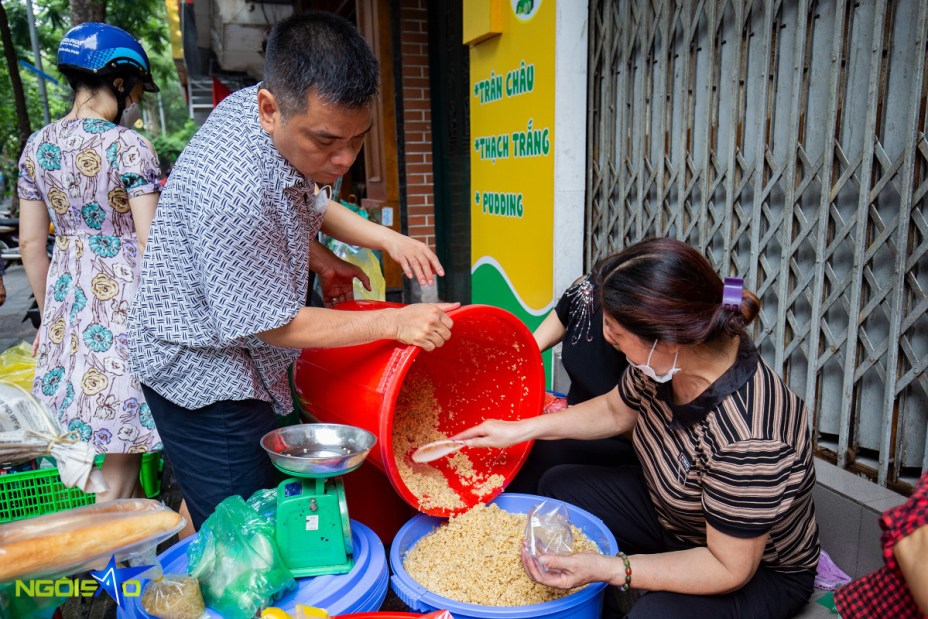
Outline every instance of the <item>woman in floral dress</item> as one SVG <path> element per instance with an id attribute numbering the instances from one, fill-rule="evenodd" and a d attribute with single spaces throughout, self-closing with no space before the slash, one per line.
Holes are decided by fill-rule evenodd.
<path id="1" fill-rule="evenodd" d="M 106 455 L 102 471 L 111 489 L 97 497 L 98 501 L 135 496 L 139 491 L 138 476 L 142 452 L 161 450 L 161 442 L 137 379 L 128 373 L 126 324 L 141 268 L 141 254 L 158 199 L 160 172 L 156 155 L 147 140 L 128 127 L 136 122 L 143 90 L 156 91 L 145 51 L 131 35 L 111 25 L 87 22 L 71 30 L 62 41 L 58 55 L 58 68 L 67 76 L 76 95 L 70 114 L 32 134 L 21 157 L 18 190 L 21 208 L 21 251 L 27 276 L 42 313 L 42 323 L 33 346 L 37 359 L 34 394 L 57 414 L 62 425 Z M 48 260 L 45 249 L 49 223 L 54 225 L 56 241 L 52 259 Z"/>

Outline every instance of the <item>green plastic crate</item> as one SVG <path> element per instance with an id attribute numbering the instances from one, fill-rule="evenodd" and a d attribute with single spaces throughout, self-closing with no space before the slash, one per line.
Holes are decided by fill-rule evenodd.
<path id="1" fill-rule="evenodd" d="M 95 502 L 95 495 L 76 488 L 66 488 L 61 481 L 57 468 L 45 468 L 36 470 L 0 475 L 0 523 L 14 521 L 91 504 Z M 140 471 L 140 481 L 147 498 L 154 498 L 160 494 L 161 474 L 163 467 L 163 455 L 159 452 L 143 453 Z M 96 456 L 95 463 L 98 467 L 102 465 L 103 456 Z"/>
<path id="2" fill-rule="evenodd" d="M 0 523 L 23 519 L 64 510 L 94 503 L 96 495 L 86 493 L 76 488 L 67 488 L 62 484 L 57 468 L 49 468 L 8 474 L 0 476 Z"/>

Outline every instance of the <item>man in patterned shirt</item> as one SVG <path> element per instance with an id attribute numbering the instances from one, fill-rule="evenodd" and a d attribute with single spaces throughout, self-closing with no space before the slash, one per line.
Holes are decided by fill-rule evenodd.
<path id="1" fill-rule="evenodd" d="M 433 350 L 449 338 L 452 322 L 445 313 L 457 304 L 413 304 L 400 309 L 348 313 L 304 306 L 310 269 L 319 276 L 328 305 L 350 297 L 354 277 L 368 282 L 361 270 L 336 258 L 315 239 L 319 230 L 346 243 L 384 250 L 424 286 L 444 271 L 428 246 L 361 218 L 329 199 L 325 187 L 350 169 L 372 124 L 372 103 L 378 89 L 379 65 L 365 41 L 350 23 L 330 13 L 309 12 L 290 17 L 274 27 L 267 41 L 264 82 L 228 96 L 213 112 L 178 159 L 160 201 L 146 247 L 142 278 L 131 318 L 129 345 L 131 370 L 138 376 L 196 528 L 223 499 L 234 494 L 245 495 L 275 485 L 275 471 L 259 444 L 260 437 L 277 426 L 276 416 L 292 410 L 286 370 L 302 348 L 352 345 L 389 338 Z"/>

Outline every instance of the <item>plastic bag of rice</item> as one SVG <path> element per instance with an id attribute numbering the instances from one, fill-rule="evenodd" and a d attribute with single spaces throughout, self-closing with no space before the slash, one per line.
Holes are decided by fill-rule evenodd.
<path id="1" fill-rule="evenodd" d="M 467 512 L 450 518 L 447 522 L 419 540 L 406 556 L 403 565 L 411 577 L 431 592 L 461 602 L 490 606 L 522 606 L 542 603 L 563 597 L 579 589 L 563 590 L 547 587 L 531 580 L 525 572 L 520 557 L 526 523 L 526 515 L 509 513 L 494 505 L 479 504 Z M 588 551 L 599 552 L 598 547 L 579 528 L 572 526 L 574 552 Z"/>

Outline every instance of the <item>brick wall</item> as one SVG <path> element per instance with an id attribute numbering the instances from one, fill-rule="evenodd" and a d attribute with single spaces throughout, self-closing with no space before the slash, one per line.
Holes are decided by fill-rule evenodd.
<path id="1" fill-rule="evenodd" d="M 434 251 L 436 242 L 435 226 L 432 148 L 431 100 L 429 80 L 427 0 L 400 0 L 400 25 L 402 81 L 397 87 L 402 89 L 407 195 L 408 235 L 428 244 Z"/>

